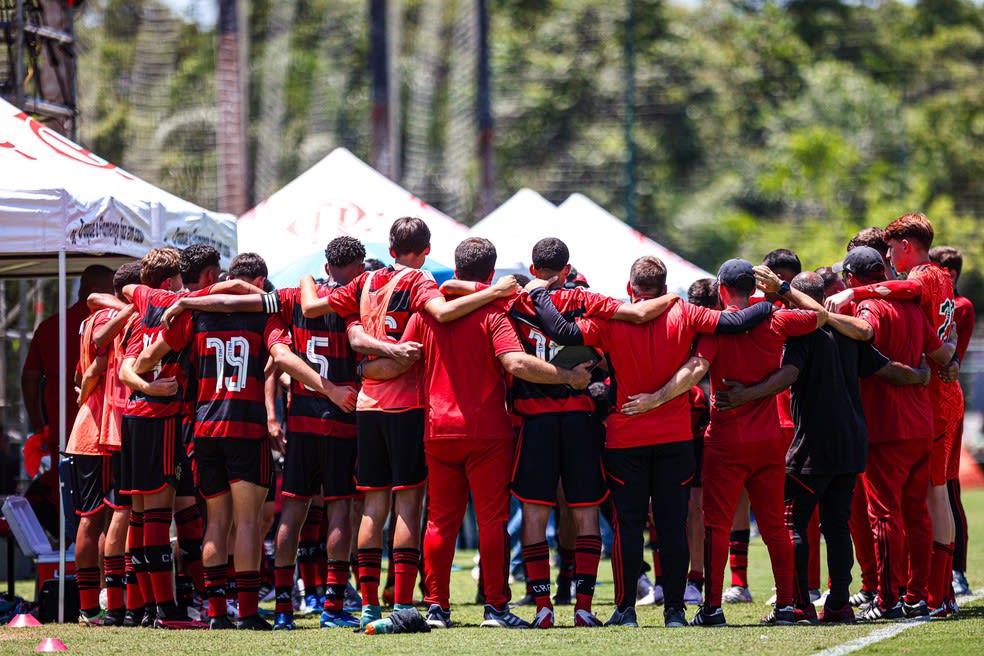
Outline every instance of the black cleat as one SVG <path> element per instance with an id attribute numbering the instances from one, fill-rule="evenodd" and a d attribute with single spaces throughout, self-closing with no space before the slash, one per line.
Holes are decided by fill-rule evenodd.
<path id="1" fill-rule="evenodd" d="M 237 630 L 272 631 L 272 625 L 257 614 L 255 614 L 244 618 L 240 618 L 236 626 Z"/>
<path id="2" fill-rule="evenodd" d="M 145 604 L 143 617 L 141 621 L 140 626 L 144 628 L 153 628 L 157 619 L 157 606 L 153 603 Z"/>
<path id="3" fill-rule="evenodd" d="M 228 617 L 227 615 L 223 615 L 210 618 L 209 623 L 209 630 L 230 630 L 238 628 Z"/>
<path id="4" fill-rule="evenodd" d="M 140 609 L 126 609 L 124 616 L 122 626 L 128 628 L 141 627 L 144 614 L 144 608 Z"/>

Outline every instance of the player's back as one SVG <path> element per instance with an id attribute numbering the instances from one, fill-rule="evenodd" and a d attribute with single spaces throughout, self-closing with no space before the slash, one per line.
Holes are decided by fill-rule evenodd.
<path id="1" fill-rule="evenodd" d="M 949 336 L 953 321 L 955 305 L 952 280 L 947 272 L 935 262 L 930 262 L 913 267 L 909 274 L 909 278 L 919 281 L 922 288 L 919 301 L 920 306 L 941 340 L 946 341 Z"/>

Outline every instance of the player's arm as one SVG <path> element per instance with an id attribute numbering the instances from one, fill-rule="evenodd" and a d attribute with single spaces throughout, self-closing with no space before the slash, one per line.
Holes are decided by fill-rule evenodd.
<path id="1" fill-rule="evenodd" d="M 198 311 L 231 313 L 235 312 L 272 314 L 279 311 L 279 298 L 276 292 L 268 293 L 250 293 L 244 294 L 212 293 L 202 296 L 185 296 L 179 299 L 167 309 L 161 318 L 161 324 L 165 329 L 170 328 L 172 322 L 186 310 Z"/>
<path id="2" fill-rule="evenodd" d="M 666 294 L 659 297 L 645 300 L 634 303 L 622 303 L 616 312 L 612 315 L 612 319 L 631 322 L 637 324 L 648 322 L 659 317 L 682 299 L 674 294 Z"/>
<path id="3" fill-rule="evenodd" d="M 717 321 L 712 330 L 707 330 L 701 325 L 696 326 L 698 333 L 726 335 L 741 334 L 753 328 L 771 316 L 774 309 L 771 303 L 761 302 L 751 305 L 736 312 L 723 312 L 704 309 L 705 311 L 714 313 L 717 317 Z"/>
<path id="4" fill-rule="evenodd" d="M 462 317 L 494 300 L 507 297 L 515 293 L 518 289 L 518 285 L 514 276 L 509 275 L 501 278 L 494 285 L 471 294 L 449 301 L 442 297 L 431 298 L 424 306 L 424 310 L 440 323 L 446 323 Z"/>
<path id="5" fill-rule="evenodd" d="M 591 383 L 591 363 L 583 363 L 572 369 L 567 369 L 554 365 L 522 352 L 509 352 L 498 355 L 498 358 L 505 372 L 529 382 L 540 384 L 560 384 L 567 385 L 575 389 L 584 389 Z"/>
<path id="6" fill-rule="evenodd" d="M 440 285 L 439 289 L 444 296 L 455 296 L 453 297 L 468 295 L 478 291 L 478 283 L 471 281 L 467 281 L 456 279 L 449 279 Z"/>
<path id="7" fill-rule="evenodd" d="M 832 312 L 838 312 L 845 306 L 853 301 L 860 301 L 872 298 L 887 298 L 895 300 L 910 300 L 920 297 L 922 293 L 922 283 L 917 279 L 908 279 L 904 280 L 888 280 L 868 285 L 845 289 L 827 298 L 824 303 L 825 307 Z"/>
<path id="8" fill-rule="evenodd" d="M 124 309 L 127 303 L 121 300 L 114 294 L 93 292 L 88 295 L 86 301 L 90 311 L 94 311 L 106 308 L 120 310 Z"/>
<path id="9" fill-rule="evenodd" d="M 540 321 L 541 327 L 545 335 L 558 344 L 566 346 L 584 344 L 584 337 L 580 328 L 575 320 L 568 319 L 561 314 L 554 304 L 546 287 L 534 287 L 529 293 L 536 313 Z"/>
<path id="10" fill-rule="evenodd" d="M 301 278 L 299 287 L 300 291 L 300 299 L 303 316 L 307 318 L 316 318 L 330 313 L 334 313 L 335 311 L 330 302 L 330 294 L 323 297 L 318 294 L 317 286 L 314 280 L 313 276 L 307 275 Z"/>
<path id="11" fill-rule="evenodd" d="M 354 411 L 357 394 L 356 390 L 347 386 L 339 386 L 324 378 L 319 375 L 293 352 L 286 344 L 276 343 L 271 346 L 270 351 L 274 361 L 280 369 L 302 384 L 326 397 L 346 413 Z"/>
<path id="12" fill-rule="evenodd" d="M 108 362 L 108 355 L 97 355 L 83 374 L 79 383 L 79 392 L 77 401 L 80 406 L 86 401 L 98 384 L 106 370 Z"/>
<path id="13" fill-rule="evenodd" d="M 723 381 L 730 388 L 715 392 L 715 407 L 719 410 L 725 410 L 732 409 L 754 400 L 774 395 L 790 386 L 798 379 L 800 369 L 793 364 L 785 364 L 758 383 L 747 387 L 736 382 Z"/>
<path id="14" fill-rule="evenodd" d="M 828 320 L 828 312 L 822 305 L 806 294 L 794 288 L 790 287 L 783 297 L 787 301 L 794 307 L 815 312 L 817 320 L 817 328 L 822 327 Z M 778 294 L 782 281 L 768 266 L 760 265 L 753 268 L 758 288 L 769 294 Z M 855 334 L 862 330 L 860 324 L 864 324 L 870 330 L 865 321 L 856 326 Z M 873 333 L 864 339 L 865 342 L 873 336 Z M 855 339 L 861 338 L 842 333 Z"/>
<path id="15" fill-rule="evenodd" d="M 923 355 L 920 363 L 920 367 L 916 368 L 894 361 L 890 361 L 874 373 L 880 378 L 893 385 L 900 386 L 921 384 L 922 385 L 928 385 L 931 377 L 931 370 L 927 362 L 925 354 Z"/>
<path id="16" fill-rule="evenodd" d="M 391 358 L 408 365 L 420 358 L 422 345 L 418 342 L 406 341 L 395 343 L 379 339 L 371 336 L 360 323 L 353 323 L 347 327 L 347 336 L 353 350 L 363 354 L 377 356 L 383 358 Z"/>
<path id="17" fill-rule="evenodd" d="M 172 349 L 165 340 L 158 336 L 152 344 L 144 348 L 136 360 L 133 366 L 134 372 L 139 375 L 144 374 L 152 370 Z"/>
<path id="18" fill-rule="evenodd" d="M 264 370 L 264 404 L 266 409 L 268 437 L 272 448 L 281 453 L 285 453 L 285 443 L 283 427 L 277 417 L 276 404 L 278 392 L 279 371 L 272 357 L 268 357 Z"/>
<path id="19" fill-rule="evenodd" d="M 102 348 L 111 342 L 125 326 L 135 311 L 135 306 L 131 304 L 126 304 L 124 308 L 118 312 L 104 324 L 94 331 L 92 341 L 98 348 Z"/>
<path id="20" fill-rule="evenodd" d="M 127 388 L 148 396 L 168 397 L 176 394 L 178 387 L 176 377 L 159 378 L 151 382 L 146 381 L 137 374 L 134 368 L 135 358 L 130 357 L 124 360 L 121 364 L 119 372 L 119 379 Z"/>
<path id="21" fill-rule="evenodd" d="M 241 280 L 235 279 L 231 279 L 214 284 L 208 288 L 208 295 L 215 294 L 232 294 L 236 295 L 255 294 L 263 294 L 264 290 L 256 286 Z"/>
<path id="22" fill-rule="evenodd" d="M 627 403 L 623 404 L 619 411 L 627 415 L 638 415 L 654 409 L 687 392 L 703 378 L 709 366 L 708 360 L 698 356 L 693 356 L 682 365 L 660 389 L 652 393 L 641 393 L 630 395 Z"/>

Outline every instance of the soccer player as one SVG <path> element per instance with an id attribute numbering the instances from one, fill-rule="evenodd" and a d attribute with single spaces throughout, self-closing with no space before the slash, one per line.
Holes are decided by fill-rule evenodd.
<path id="1" fill-rule="evenodd" d="M 953 557 L 953 574 L 952 591 L 959 596 L 971 593 L 966 577 L 968 535 L 966 514 L 962 505 L 959 475 L 959 465 L 962 447 L 963 422 L 959 420 L 947 464 L 947 489 L 955 525 L 955 537 Z M 957 334 L 956 356 L 959 364 L 963 360 L 975 326 L 975 314 L 972 302 L 966 297 L 959 294 L 956 288 L 962 268 L 963 258 L 959 249 L 948 246 L 933 247 L 929 253 L 930 258 L 947 272 L 953 281 L 955 302 L 954 317 Z"/>
<path id="2" fill-rule="evenodd" d="M 108 355 L 106 345 L 96 341 L 96 332 L 105 327 L 118 313 L 117 309 L 103 308 L 89 316 L 82 324 L 76 381 L 80 390 L 78 397 L 79 410 L 65 452 L 73 456 L 75 511 L 80 518 L 76 538 L 76 568 L 80 597 L 80 625 L 122 626 L 124 618 L 123 597 L 124 548 L 129 517 L 129 497 L 118 493 L 119 477 L 119 443 L 104 435 L 104 413 L 111 411 L 106 407 Z M 103 550 L 108 607 L 105 617 L 100 618 L 99 581 L 100 537 L 107 525 L 106 507 L 112 510 Z M 114 288 L 120 298 L 123 285 L 139 281 L 140 264 L 124 264 L 114 277 Z"/>
<path id="3" fill-rule="evenodd" d="M 357 403 L 357 489 L 365 492 L 364 512 L 359 532 L 359 584 L 363 597 L 362 626 L 382 617 L 378 593 L 382 551 L 382 530 L 389 514 L 392 497 L 396 517 L 392 561 L 395 572 L 395 610 L 412 608 L 413 592 L 420 561 L 420 519 L 426 472 L 423 443 L 424 423 L 424 403 L 420 366 L 414 366 L 401 376 L 387 381 L 363 380 Z M 401 217 L 390 228 L 390 252 L 396 264 L 358 276 L 346 286 L 334 289 L 317 289 L 311 276 L 301 280 L 301 305 L 304 316 L 314 318 L 334 311 L 350 322 L 359 319 L 366 335 L 382 341 L 399 342 L 412 315 L 425 310 L 440 322 L 451 321 L 496 298 L 510 293 L 516 284 L 512 278 L 497 286 L 453 301 L 446 301 L 431 277 L 420 269 L 430 249 L 430 230 L 420 218 Z M 387 355 L 355 338 L 352 348 L 377 355 Z"/>
<path id="4" fill-rule="evenodd" d="M 687 580 L 689 555 L 686 526 L 691 480 L 695 469 L 689 397 L 687 393 L 706 371 L 706 361 L 691 357 L 694 339 L 700 334 L 740 332 L 771 315 L 770 304 L 759 304 L 741 312 L 727 314 L 679 301 L 657 319 L 640 325 L 597 318 L 578 319 L 571 335 L 557 335 L 556 340 L 570 345 L 581 344 L 598 347 L 609 355 L 613 369 L 619 412 L 609 415 L 604 455 L 605 472 L 611 492 L 615 550 L 612 561 L 615 580 L 616 610 L 607 624 L 617 626 L 638 626 L 635 613 L 636 585 L 642 561 L 642 535 L 650 507 L 660 544 L 659 555 L 664 587 L 664 624 L 669 627 L 686 626 L 683 598 Z M 629 291 L 633 302 L 665 296 L 666 267 L 657 257 L 645 256 L 635 261 L 630 271 Z M 540 312 L 557 297 L 538 289 L 533 294 L 533 301 Z M 648 392 L 658 385 L 663 386 L 655 392 Z"/>
<path id="5" fill-rule="evenodd" d="M 867 452 L 867 433 L 857 378 L 876 374 L 895 384 L 927 384 L 929 367 L 918 370 L 890 361 L 867 342 L 874 334 L 867 322 L 850 316 L 830 314 L 826 325 L 812 333 L 787 340 L 781 368 L 750 388 L 737 383 L 717 396 L 720 408 L 732 408 L 775 393 L 778 389 L 792 384 L 792 408 L 796 429 L 786 457 L 785 499 L 787 528 L 792 532 L 796 559 L 796 615 L 799 622 L 815 623 L 818 619 L 809 593 L 808 579 L 814 545 L 808 537 L 808 524 L 819 506 L 827 553 L 831 587 L 819 620 L 826 622 L 853 622 L 855 616 L 848 602 L 853 561 L 849 522 L 856 476 L 864 469 Z M 796 275 L 786 296 L 797 308 L 821 309 L 826 281 L 817 273 L 808 272 Z M 754 269 L 760 287 L 770 294 L 780 289 L 782 280 L 764 266 Z"/>
<path id="6" fill-rule="evenodd" d="M 869 434 L 869 453 L 864 478 L 870 524 L 874 536 L 878 578 L 877 598 L 862 607 L 859 619 L 900 619 L 908 615 L 924 615 L 926 592 L 929 576 L 928 562 L 932 543 L 932 530 L 926 502 L 933 423 L 928 391 L 920 386 L 894 387 L 874 378 L 861 380 L 861 393 Z M 856 308 L 856 316 L 870 324 L 874 331 L 874 346 L 892 360 L 916 367 L 924 353 L 936 363 L 948 363 L 953 351 L 952 346 L 943 344 L 916 304 L 877 297 L 862 301 Z M 870 247 L 860 247 L 851 251 L 844 261 L 847 283 L 851 289 L 881 285 L 885 280 L 885 264 L 880 254 Z M 908 549 L 908 564 L 903 561 L 903 547 Z M 904 585 L 905 599 L 899 600 L 899 590 Z"/>
<path id="7" fill-rule="evenodd" d="M 323 394 L 333 393 L 335 386 L 303 362 L 291 350 L 288 328 L 279 317 L 259 314 L 231 314 L 187 312 L 162 333 L 162 338 L 145 349 L 134 367 L 139 374 L 152 369 L 161 358 L 190 346 L 197 399 L 194 432 L 195 445 L 196 481 L 207 506 L 208 516 L 203 553 L 208 583 L 210 629 L 233 628 L 224 612 L 225 596 L 223 576 L 228 562 L 227 543 L 230 527 L 235 526 L 234 557 L 240 616 L 236 629 L 268 630 L 272 627 L 258 615 L 258 606 L 261 510 L 271 478 L 272 459 L 267 437 L 267 419 L 264 398 L 264 366 L 271 355 L 277 367 Z M 230 265 L 230 276 L 244 279 L 254 287 L 261 288 L 266 278 L 266 265 L 256 254 L 239 254 Z"/>
<path id="8" fill-rule="evenodd" d="M 793 603 L 794 561 L 792 544 L 785 527 L 782 491 L 785 475 L 785 453 L 788 446 L 780 429 L 775 397 L 766 397 L 732 410 L 718 408 L 716 399 L 712 398 L 711 419 L 705 439 L 703 480 L 705 537 L 705 602 L 692 621 L 693 625 L 718 626 L 726 624 L 721 602 L 723 571 L 727 555 L 728 537 L 741 487 L 747 490 L 763 538 L 769 551 L 777 592 L 776 608 L 762 620 L 767 623 L 790 623 L 796 621 Z M 727 390 L 734 381 L 745 385 L 759 381 L 779 366 L 785 338 L 809 333 L 826 323 L 826 311 L 778 310 L 766 321 L 744 335 L 704 337 L 698 344 L 697 354 L 711 362 L 711 393 Z M 745 260 L 733 259 L 724 263 L 719 270 L 719 295 L 729 309 L 745 308 L 756 285 L 752 265 Z M 789 289 L 787 283 L 778 292 L 781 296 Z"/>
<path id="9" fill-rule="evenodd" d="M 470 492 L 474 502 L 479 531 L 479 548 L 486 601 L 482 627 L 525 628 L 530 624 L 509 612 L 508 561 L 508 536 L 505 531 L 509 506 L 508 484 L 512 468 L 514 443 L 512 421 L 506 409 L 506 387 L 503 372 L 527 381 L 562 384 L 584 390 L 591 379 L 586 365 L 568 371 L 524 353 L 508 317 L 494 305 L 488 305 L 450 324 L 441 324 L 425 313 L 418 313 L 410 320 L 403 340 L 423 344 L 424 383 L 428 412 L 425 434 L 425 448 L 429 477 L 427 529 L 424 540 L 428 612 L 427 623 L 437 629 L 451 626 L 450 597 L 450 575 L 455 544 Z M 470 238 L 459 244 L 455 252 L 456 278 L 488 284 L 494 273 L 496 250 L 487 239 Z M 361 364 L 367 377 L 380 380 L 400 373 L 410 365 L 381 358 Z"/>
<path id="10" fill-rule="evenodd" d="M 343 611 L 344 592 L 348 582 L 351 533 L 351 501 L 355 494 L 355 436 L 356 356 L 347 342 L 345 322 L 336 313 L 308 320 L 301 312 L 298 288 L 284 288 L 267 294 L 219 295 L 182 299 L 168 311 L 167 320 L 172 320 L 185 310 L 220 312 L 265 312 L 278 315 L 291 327 L 292 349 L 313 370 L 336 385 L 328 398 L 292 378 L 287 413 L 287 431 L 282 511 L 277 535 L 274 571 L 276 592 L 274 630 L 292 630 L 296 627 L 293 616 L 292 594 L 299 542 L 314 496 L 321 496 L 325 502 L 318 517 L 327 517 L 327 593 L 314 591 L 313 578 L 304 573 L 305 583 L 315 597 L 324 596 L 321 626 L 326 627 L 356 627 L 359 621 Z M 365 248 L 356 238 L 338 237 L 330 242 L 325 250 L 326 270 L 334 287 L 345 285 L 364 271 Z M 314 530 L 313 550 L 318 551 L 319 520 Z"/>

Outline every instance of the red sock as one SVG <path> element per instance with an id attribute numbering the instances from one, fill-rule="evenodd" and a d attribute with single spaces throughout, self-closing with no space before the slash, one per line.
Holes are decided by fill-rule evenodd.
<path id="1" fill-rule="evenodd" d="M 100 607 L 99 601 L 100 589 L 100 575 L 98 567 L 87 567 L 76 569 L 76 581 L 79 589 L 80 609 L 88 616 L 92 616 L 98 614 Z"/>
<path id="2" fill-rule="evenodd" d="M 316 561 L 318 569 L 318 576 L 321 583 L 327 586 L 328 571 L 327 537 L 329 530 L 329 519 L 326 513 L 322 512 L 323 518 L 318 528 L 317 547 L 318 545 Z"/>
<path id="3" fill-rule="evenodd" d="M 394 548 L 393 553 L 393 563 L 395 578 L 394 603 L 400 605 L 413 605 L 413 593 L 419 568 L 420 556 L 419 548 Z"/>
<path id="4" fill-rule="evenodd" d="M 379 595 L 378 597 L 382 556 L 382 549 L 376 548 L 359 548 L 358 553 L 360 590 L 363 595 L 363 605 L 379 605 Z"/>
<path id="5" fill-rule="evenodd" d="M 951 567 L 953 552 L 953 543 L 945 544 L 934 541 L 931 559 L 930 577 L 927 603 L 931 609 L 937 609 L 944 605 L 948 597 L 948 588 L 952 583 L 952 572 Z"/>
<path id="6" fill-rule="evenodd" d="M 313 594 L 321 595 L 325 581 L 325 574 L 320 565 L 322 547 L 319 544 L 319 536 L 325 515 L 323 506 L 311 506 L 305 521 L 300 530 L 297 557 L 297 561 L 300 572 L 300 576 L 304 583 L 305 594 L 309 595 Z"/>
<path id="7" fill-rule="evenodd" d="M 143 601 L 140 607 L 154 602 L 154 595 L 151 577 L 147 567 L 147 562 L 144 550 L 144 512 L 131 511 L 127 542 L 135 577 L 139 588 L 139 594 L 133 596 Z M 128 601 L 128 608 L 136 608 L 136 606 L 131 606 Z"/>
<path id="8" fill-rule="evenodd" d="M 144 510 L 144 553 L 153 589 L 153 598 L 158 605 L 163 605 L 169 602 L 173 603 L 175 598 L 173 577 L 172 552 L 170 544 L 170 527 L 172 516 L 171 510 L 166 508 Z"/>
<path id="9" fill-rule="evenodd" d="M 538 611 L 542 608 L 553 608 L 550 596 L 550 573 L 549 550 L 547 542 L 543 542 L 522 546 L 522 555 L 527 574 L 528 588 L 534 597 Z"/>
<path id="10" fill-rule="evenodd" d="M 233 601 L 237 601 L 238 597 L 238 581 L 236 575 L 237 574 L 234 563 L 234 558 L 230 556 L 227 563 L 226 570 L 226 574 L 228 582 L 226 589 L 226 599 Z"/>
<path id="11" fill-rule="evenodd" d="M 602 545 L 600 535 L 588 535 L 576 537 L 575 556 L 575 574 L 574 578 L 576 593 L 575 610 L 591 611 L 592 601 L 596 580 Z"/>
<path id="12" fill-rule="evenodd" d="M 227 571 L 227 565 L 221 565 L 204 568 L 205 586 L 206 595 L 208 600 L 208 613 L 210 618 L 215 617 L 227 616 L 227 588 L 228 584 Z"/>
<path id="13" fill-rule="evenodd" d="M 729 564 L 731 572 L 732 586 L 748 587 L 747 569 L 748 563 L 748 553 L 750 538 L 750 530 L 746 530 L 730 531 L 729 554 Z"/>
<path id="14" fill-rule="evenodd" d="M 254 570 L 250 571 L 241 571 L 236 573 L 236 583 L 238 592 L 239 612 L 240 618 L 247 618 L 257 614 L 259 600 L 258 595 L 260 584 L 260 576 L 259 571 Z"/>
<path id="15" fill-rule="evenodd" d="M 343 609 L 345 592 L 349 577 L 349 562 L 344 560 L 327 560 L 327 566 L 324 610 L 335 612 L 339 612 Z"/>
<path id="16" fill-rule="evenodd" d="M 104 557 L 104 579 L 107 592 L 107 609 L 112 611 L 122 609 L 124 605 L 125 565 L 124 555 L 108 556 Z"/>
<path id="17" fill-rule="evenodd" d="M 280 613 L 288 612 L 293 613 L 292 593 L 294 582 L 294 573 L 295 569 L 294 565 L 274 566 L 274 581 L 276 596 L 275 612 Z"/>
<path id="18" fill-rule="evenodd" d="M 192 579 L 196 592 L 204 593 L 204 568 L 202 562 L 203 525 L 200 510 L 196 504 L 175 513 L 174 517 L 182 566 Z"/>
<path id="19" fill-rule="evenodd" d="M 126 594 L 125 598 L 127 610 L 137 611 L 143 608 L 145 603 L 140 587 L 136 571 L 132 562 L 130 553 L 125 553 L 124 559 Z"/>
<path id="20" fill-rule="evenodd" d="M 651 578 L 654 584 L 661 585 L 662 583 L 662 570 L 661 561 L 659 556 L 658 543 L 653 550 L 653 559 L 652 576 Z"/>

